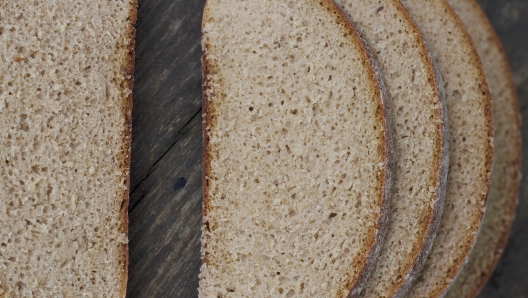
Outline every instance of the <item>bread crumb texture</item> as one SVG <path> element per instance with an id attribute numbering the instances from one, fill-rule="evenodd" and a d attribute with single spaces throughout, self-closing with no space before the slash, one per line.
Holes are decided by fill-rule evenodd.
<path id="1" fill-rule="evenodd" d="M 422 250 L 426 249 L 435 230 L 431 228 L 435 214 L 440 214 L 444 191 L 439 189 L 444 178 L 440 169 L 448 155 L 442 156 L 445 149 L 444 121 L 442 111 L 443 101 L 427 49 L 417 29 L 404 9 L 398 1 L 346 0 L 336 1 L 354 20 L 376 54 L 388 88 L 390 109 L 393 116 L 396 170 L 393 197 L 391 201 L 391 210 L 385 243 L 375 268 L 362 292 L 362 297 L 392 297 L 396 291 L 410 281 L 407 277 Z"/>
<path id="2" fill-rule="evenodd" d="M 450 4 L 464 23 L 475 44 L 480 55 L 488 78 L 491 91 L 493 108 L 493 118 L 495 129 L 494 141 L 495 145 L 494 162 L 489 196 L 485 215 L 477 241 L 468 259 L 468 264 L 464 267 L 445 297 L 454 298 L 475 297 L 480 289 L 485 285 L 502 253 L 506 243 L 511 225 L 514 218 L 521 175 L 521 160 L 522 154 L 521 147 L 520 116 L 515 87 L 506 57 L 499 40 L 481 8 L 474 0 L 448 0 Z"/>
<path id="3" fill-rule="evenodd" d="M 129 52 L 131 27 L 129 17 L 133 7 L 129 1 L 80 1 L 9 0 L 0 3 L 0 157 L 0 297 L 123 297 L 126 274 L 126 202 L 125 197 L 128 192 L 129 109 L 131 64 Z"/>
<path id="4" fill-rule="evenodd" d="M 204 260 L 200 277 L 200 297 L 346 297 L 363 270 L 374 245 L 381 216 L 382 196 L 387 165 L 384 132 L 383 109 L 371 66 L 352 29 L 341 15 L 326 1 L 231 0 L 217 1 L 210 0 L 205 10 L 203 26 L 206 74 L 205 104 L 207 108 L 205 131 L 207 146 L 205 169 L 203 247 Z"/>
<path id="5" fill-rule="evenodd" d="M 448 111 L 450 139 L 450 161 L 444 210 L 436 238 L 421 275 L 409 293 L 408 297 L 438 297 L 444 293 L 464 264 L 475 242 L 478 230 L 484 213 L 489 186 L 493 151 L 493 132 L 490 95 L 480 59 L 470 38 L 459 19 L 444 0 L 435 0 L 426 2 L 419 0 L 401 0 L 421 30 L 437 62 L 444 81 Z"/>

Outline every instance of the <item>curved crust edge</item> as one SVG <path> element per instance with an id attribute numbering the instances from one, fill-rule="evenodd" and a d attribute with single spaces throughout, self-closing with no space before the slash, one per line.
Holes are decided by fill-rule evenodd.
<path id="1" fill-rule="evenodd" d="M 482 94 L 485 119 L 488 120 L 484 124 L 488 132 L 488 150 L 485 157 L 485 184 L 481 186 L 486 190 L 480 197 L 484 207 L 475 221 L 476 230 L 469 245 L 465 247 L 464 257 L 457 262 L 450 265 L 452 272 L 448 277 L 452 282 L 443 281 L 437 284 L 437 286 L 432 292 L 435 297 L 443 297 L 447 292 L 462 269 L 467 262 L 469 255 L 475 244 L 480 231 L 480 227 L 484 216 L 486 206 L 491 182 L 491 175 L 493 164 L 493 159 L 494 147 L 493 142 L 494 130 L 492 112 L 491 95 L 487 80 L 480 57 L 474 44 L 465 27 L 460 19 L 446 0 L 433 0 L 444 8 L 446 14 L 453 20 L 463 33 L 463 37 L 465 41 L 471 48 L 471 52 L 468 58 L 475 61 L 475 65 L 480 75 L 478 78 L 480 90 Z"/>
<path id="2" fill-rule="evenodd" d="M 397 0 L 399 6 L 406 12 L 409 19 L 422 39 L 424 47 L 427 52 L 427 59 L 432 68 L 433 75 L 435 79 L 435 83 L 438 94 L 441 107 L 440 113 L 440 117 L 442 121 L 441 128 L 441 147 L 440 160 L 437 175 L 436 199 L 429 217 L 429 222 L 422 242 L 422 246 L 416 255 L 403 281 L 393 294 L 392 298 L 403 298 L 406 293 L 410 290 L 415 280 L 418 276 L 423 268 L 434 243 L 442 215 L 447 187 L 447 178 L 449 167 L 449 139 L 448 116 L 446 97 L 442 77 L 437 66 L 437 64 L 430 51 L 417 26 L 412 19 L 403 5 Z"/>
<path id="3" fill-rule="evenodd" d="M 373 54 L 371 49 L 366 40 L 358 29 L 356 25 L 339 7 L 334 0 L 325 0 L 330 8 L 337 11 L 339 17 L 343 19 L 350 29 L 355 34 L 354 39 L 358 42 L 364 53 L 365 59 L 369 64 L 371 70 L 370 77 L 372 77 L 375 85 L 372 87 L 380 100 L 378 115 L 380 121 L 383 125 L 384 129 L 381 133 L 384 140 L 384 149 L 385 171 L 380 181 L 382 192 L 382 197 L 380 201 L 380 215 L 377 225 L 376 233 L 370 243 L 370 249 L 365 255 L 365 259 L 357 277 L 350 284 L 348 298 L 359 297 L 361 291 L 366 283 L 371 272 L 374 268 L 378 257 L 383 246 L 388 225 L 388 217 L 390 210 L 390 201 L 392 196 L 395 167 L 394 147 L 392 117 L 388 102 L 389 100 L 386 86 L 379 65 Z"/>

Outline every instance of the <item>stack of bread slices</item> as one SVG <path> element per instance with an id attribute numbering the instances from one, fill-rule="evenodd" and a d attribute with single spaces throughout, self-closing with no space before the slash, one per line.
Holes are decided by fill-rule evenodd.
<path id="1" fill-rule="evenodd" d="M 201 297 L 440 297 L 475 297 L 491 273 L 505 245 L 516 205 L 520 178 L 520 119 L 514 85 L 505 54 L 491 26 L 475 0 L 207 0 L 203 19 L 203 85 L 204 151 L 202 257 L 199 292 Z"/>

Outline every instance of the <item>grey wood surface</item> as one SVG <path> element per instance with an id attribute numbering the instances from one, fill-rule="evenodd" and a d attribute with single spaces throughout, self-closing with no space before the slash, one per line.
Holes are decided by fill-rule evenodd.
<path id="1" fill-rule="evenodd" d="M 201 100 L 200 27 L 204 0 L 139 0 L 137 32 L 133 119 L 133 129 L 130 207 L 130 255 L 128 297 L 197 297 L 198 276 L 200 264 L 201 180 Z M 524 150 L 523 165 L 524 176 L 522 181 L 517 215 L 507 247 L 494 273 L 480 297 L 528 297 L 528 150 Z M 509 57 L 518 91 L 520 104 L 524 119 L 528 119 L 528 0 L 479 0 L 502 41 Z M 528 121 L 523 122 L 523 143 L 528 139 Z"/>

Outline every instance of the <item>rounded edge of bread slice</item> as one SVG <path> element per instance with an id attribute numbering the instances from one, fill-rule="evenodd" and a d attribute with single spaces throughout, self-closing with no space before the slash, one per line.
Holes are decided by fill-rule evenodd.
<path id="1" fill-rule="evenodd" d="M 381 100 L 381 105 L 384 109 L 385 139 L 386 147 L 385 151 L 386 159 L 386 169 L 384 181 L 379 183 L 384 184 L 381 212 L 378 222 L 378 231 L 367 255 L 365 263 L 352 287 L 350 287 L 348 297 L 359 297 L 363 288 L 368 281 L 369 276 L 374 269 L 386 238 L 390 208 L 390 204 L 392 200 L 394 184 L 395 165 L 394 140 L 394 131 L 392 111 L 389 108 L 387 91 L 378 62 L 374 56 L 370 46 L 355 24 L 336 4 L 334 0 L 327 0 L 348 23 L 356 34 L 359 42 L 363 48 L 371 67 L 373 71 L 371 75 L 374 76 Z"/>
<path id="2" fill-rule="evenodd" d="M 436 238 L 423 270 L 410 290 L 407 297 L 436 297 L 444 295 L 459 271 L 463 267 L 476 240 L 485 209 L 489 190 L 493 156 L 493 125 L 490 92 L 479 55 L 470 37 L 461 21 L 445 0 L 422 1 L 418 0 L 401 0 L 402 3 L 418 26 L 438 64 L 444 83 L 448 108 L 450 139 L 450 165 L 444 209 Z M 471 116 L 478 118 L 473 123 L 464 121 Z M 467 188 L 472 193 L 465 193 L 463 188 Z"/>
<path id="3" fill-rule="evenodd" d="M 486 210 L 479 235 L 473 249 L 468 258 L 468 262 L 460 272 L 445 296 L 455 298 L 476 297 L 490 277 L 504 250 L 515 214 L 521 177 L 521 161 L 522 155 L 520 114 L 515 85 L 506 54 L 498 37 L 484 12 L 475 0 L 448 0 L 454 10 L 465 25 L 474 42 L 476 47 L 480 54 L 489 83 L 491 91 L 495 132 L 495 138 L 494 167 L 492 173 L 490 192 Z"/>
<path id="4" fill-rule="evenodd" d="M 433 243 L 440 220 L 444 202 L 449 161 L 448 143 L 447 111 L 443 86 L 440 75 L 428 49 L 417 27 L 401 3 L 395 0 L 371 1 L 337 0 L 338 4 L 357 26 L 375 53 L 382 70 L 388 90 L 390 108 L 392 112 L 395 136 L 396 164 L 394 191 L 394 197 L 391 201 L 391 209 L 385 243 L 376 265 L 361 294 L 362 297 L 402 297 L 410 287 L 415 277 L 421 270 Z M 428 125 L 423 137 L 415 128 L 414 136 L 410 132 L 406 121 L 414 122 L 416 115 L 422 115 L 421 122 Z M 404 209 L 418 201 L 421 206 L 412 211 L 420 221 L 420 226 L 416 228 L 416 219 L 409 219 Z M 414 172 L 424 171 L 424 179 L 418 179 L 409 169 L 409 163 L 416 164 Z M 422 154 L 418 152 L 423 146 L 427 147 L 425 160 L 410 162 Z M 403 244 L 400 252 L 393 252 L 391 243 L 400 240 Z M 413 230 L 405 232 L 401 220 L 412 221 L 404 225 Z M 419 190 L 426 189 L 426 194 Z M 380 20 L 375 19 L 379 14 Z M 410 239 L 406 235 L 413 235 Z"/>
<path id="5" fill-rule="evenodd" d="M 316 0 L 305 3 L 314 5 L 318 4 L 326 8 L 332 17 L 336 17 L 340 25 L 342 21 L 347 32 L 346 37 L 352 40 L 361 52 L 370 82 L 370 91 L 377 102 L 376 114 L 378 121 L 382 126 L 379 137 L 382 143 L 381 152 L 383 166 L 382 177 L 377 181 L 379 190 L 378 206 L 380 211 L 375 226 L 374 232 L 369 238 L 368 243 L 365 247 L 367 252 L 362 254 L 358 273 L 353 276 L 348 272 L 348 281 L 336 291 L 338 297 L 356 297 L 360 292 L 376 262 L 382 246 L 386 231 L 390 201 L 392 194 L 392 189 L 394 170 L 394 159 L 391 114 L 387 102 L 387 92 L 377 63 L 364 39 L 349 18 L 337 6 L 333 0 Z M 210 103 L 211 95 L 209 91 L 211 82 L 209 76 L 214 72 L 217 66 L 212 63 L 208 57 L 210 46 L 206 41 L 204 28 L 211 14 L 210 3 L 217 0 L 206 0 L 202 22 L 202 73 L 203 77 L 202 86 L 202 93 L 203 141 L 204 145 L 203 156 L 203 200 L 202 209 L 203 217 L 201 242 L 202 266 L 200 270 L 199 297 L 208 297 L 209 293 L 204 293 L 203 288 L 204 270 L 211 260 L 210 254 L 207 250 L 209 237 L 208 232 L 210 228 L 207 216 L 211 210 L 209 190 L 210 186 L 212 152 L 211 151 L 209 131 L 211 126 L 215 124 L 214 119 L 215 107 Z"/>

